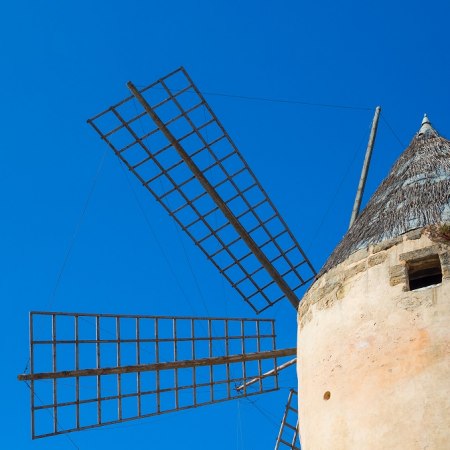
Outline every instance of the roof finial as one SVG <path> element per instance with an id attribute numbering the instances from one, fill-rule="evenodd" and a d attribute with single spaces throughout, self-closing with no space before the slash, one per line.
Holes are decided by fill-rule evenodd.
<path id="1" fill-rule="evenodd" d="M 425 112 L 423 119 L 421 123 L 421 127 L 419 130 L 418 135 L 424 135 L 426 132 L 434 130 L 433 129 L 431 123 L 426 113 Z"/>

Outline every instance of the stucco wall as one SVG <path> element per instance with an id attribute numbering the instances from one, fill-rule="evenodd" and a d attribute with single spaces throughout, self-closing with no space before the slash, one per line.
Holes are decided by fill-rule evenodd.
<path id="1" fill-rule="evenodd" d="M 358 252 L 320 278 L 307 293 L 299 309 L 298 346 L 299 416 L 302 450 L 369 450 L 373 449 L 424 450 L 450 449 L 450 261 L 448 244 L 433 242 L 424 232 L 416 231 L 390 242 L 386 242 Z M 444 278 L 440 285 L 408 291 L 406 266 L 408 259 L 422 256 L 430 253 L 439 253 Z"/>

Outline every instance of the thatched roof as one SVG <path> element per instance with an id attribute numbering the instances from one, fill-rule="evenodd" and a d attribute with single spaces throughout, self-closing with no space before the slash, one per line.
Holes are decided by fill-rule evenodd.
<path id="1" fill-rule="evenodd" d="M 378 188 L 363 211 L 331 255 L 319 274 L 321 275 L 343 261 L 353 253 L 358 250 L 380 242 L 394 238 L 414 229 L 437 223 L 450 222 L 450 141 L 440 136 L 432 127 L 426 115 L 419 131 L 414 137 L 410 144 L 395 163 L 387 177 Z"/>

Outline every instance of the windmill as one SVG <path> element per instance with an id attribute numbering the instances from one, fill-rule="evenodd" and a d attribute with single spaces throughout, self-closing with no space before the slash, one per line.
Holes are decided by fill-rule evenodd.
<path id="1" fill-rule="evenodd" d="M 300 422 L 297 417 L 297 391 L 291 389 L 275 447 L 299 449 L 299 429 L 304 447 L 313 449 L 444 448 L 450 440 L 447 412 L 450 408 L 448 351 L 450 340 L 448 331 L 450 287 L 450 142 L 437 134 L 426 115 L 420 129 L 360 215 L 353 213 L 351 227 L 318 275 L 249 167 L 185 70 L 181 68 L 141 90 L 128 83 L 132 95 L 88 121 L 95 130 L 257 314 L 286 299 L 298 313 L 298 358 Z M 141 418 L 262 393 L 278 389 L 278 372 L 296 363 L 297 348 L 276 349 L 275 321 L 267 319 L 129 316 L 35 312 L 30 315 L 30 373 L 18 376 L 31 384 L 32 437 L 43 437 Z M 53 421 L 43 430 L 39 415 L 50 413 Z M 299 304 L 299 289 L 316 279 Z M 277 358 L 292 357 L 280 365 Z M 34 403 L 35 395 L 41 399 L 39 406 Z M 369 141 L 373 142 L 376 121 Z"/>
<path id="2" fill-rule="evenodd" d="M 30 373 L 18 377 L 31 384 L 32 438 L 39 438 L 111 424 L 272 391 L 278 388 L 278 375 L 280 371 L 295 364 L 296 348 L 276 349 L 275 321 L 266 319 L 245 319 L 32 312 L 30 316 Z M 252 309 L 258 314 L 285 298 L 297 311 L 299 290 L 314 278 L 316 272 L 295 238 L 216 116 L 185 70 L 180 68 L 140 91 L 130 82 L 128 86 L 132 95 L 88 121 L 121 160 L 199 248 Z M 299 448 L 297 418 L 292 425 L 289 412 L 296 411 L 294 404 L 295 391 L 291 390 L 276 447 Z M 291 357 L 288 361 L 278 365 L 278 358 Z"/>

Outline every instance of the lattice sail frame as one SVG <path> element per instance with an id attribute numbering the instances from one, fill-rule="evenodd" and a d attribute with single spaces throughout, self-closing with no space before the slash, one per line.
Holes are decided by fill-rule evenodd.
<path id="1" fill-rule="evenodd" d="M 275 446 L 275 450 L 283 449 L 297 450 L 301 450 L 299 435 L 298 408 L 297 407 L 298 397 L 297 390 L 291 389 L 289 393 L 288 399 L 279 432 Z"/>
<path id="2" fill-rule="evenodd" d="M 112 424 L 268 392 L 278 389 L 278 372 L 271 373 L 277 366 L 277 355 L 284 356 L 285 351 L 275 349 L 275 325 L 273 320 L 263 319 L 202 318 L 42 312 L 31 312 L 30 317 L 30 373 L 18 377 L 28 382 L 31 390 L 31 418 L 33 439 Z M 246 388 L 245 382 L 256 379 L 258 380 Z M 244 383 L 244 389 L 235 389 Z M 290 355 L 296 350 L 290 348 Z"/>
<path id="3" fill-rule="evenodd" d="M 249 305 L 258 313 L 287 297 L 294 307 L 298 306 L 297 290 L 314 278 L 316 272 L 291 232 L 224 128 L 185 70 L 181 68 L 138 91 L 130 82 L 129 87 L 134 94 L 88 121 L 123 162 L 175 220 Z"/>

